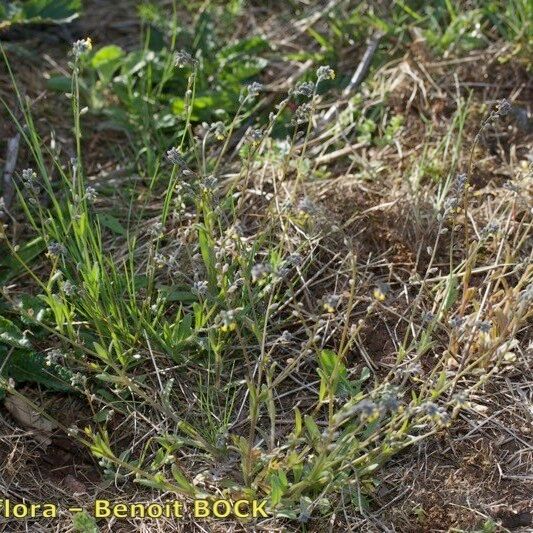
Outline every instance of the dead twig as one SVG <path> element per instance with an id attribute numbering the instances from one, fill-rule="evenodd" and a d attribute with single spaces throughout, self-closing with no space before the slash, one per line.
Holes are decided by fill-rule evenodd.
<path id="1" fill-rule="evenodd" d="M 337 150 L 318 157 L 316 159 L 316 167 L 324 164 L 328 164 L 343 156 L 348 155 L 358 149 L 363 147 L 368 144 L 365 142 L 360 142 L 353 145 L 349 145 Z"/>

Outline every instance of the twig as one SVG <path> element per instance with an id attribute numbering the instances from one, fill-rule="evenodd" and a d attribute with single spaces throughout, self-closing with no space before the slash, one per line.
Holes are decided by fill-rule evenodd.
<path id="1" fill-rule="evenodd" d="M 358 149 L 363 147 L 368 144 L 365 142 L 360 142 L 353 145 L 349 145 L 330 153 L 317 157 L 315 162 L 316 166 L 330 163 L 335 160 L 351 153 Z"/>
<path id="2" fill-rule="evenodd" d="M 340 2 L 340 0 L 332 0 L 325 6 L 319 7 L 310 15 L 296 22 L 294 26 L 300 33 L 304 33 L 308 30 L 337 6 Z"/>
<path id="3" fill-rule="evenodd" d="M 14 183 L 12 178 L 16 165 L 18 156 L 20 140 L 20 133 L 17 133 L 16 135 L 8 140 L 3 177 L 3 209 L 0 213 L 0 218 L 4 219 L 12 204 L 14 196 Z"/>

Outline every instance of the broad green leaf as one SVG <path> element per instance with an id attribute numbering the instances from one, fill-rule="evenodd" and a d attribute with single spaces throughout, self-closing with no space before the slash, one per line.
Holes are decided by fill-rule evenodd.
<path id="1" fill-rule="evenodd" d="M 56 364 L 48 366 L 44 355 L 24 350 L 15 350 L 7 360 L 0 352 L 0 367 L 3 367 L 3 377 L 12 378 L 17 382 L 27 382 L 38 383 L 51 390 L 66 392 L 71 390 L 70 381 L 72 374 L 69 370 Z"/>
<path id="2" fill-rule="evenodd" d="M 331 350 L 322 350 L 319 356 L 319 361 L 320 365 L 319 374 L 321 378 L 321 386 L 320 391 L 321 401 L 324 400 L 327 388 L 331 386 L 333 395 L 338 392 L 344 396 L 348 396 L 356 393 L 356 389 L 352 385 L 348 379 L 347 369 L 337 354 Z"/>
<path id="3" fill-rule="evenodd" d="M 49 78 L 46 82 L 47 87 L 52 90 L 57 92 L 64 93 L 69 93 L 72 87 L 72 83 L 71 79 L 66 76 L 54 75 Z"/>
<path id="4" fill-rule="evenodd" d="M 19 318 L 24 325 L 32 328 L 33 337 L 38 337 L 38 331 L 43 329 L 36 326 L 35 322 L 42 322 L 45 315 L 50 309 L 46 304 L 42 297 L 44 295 L 39 295 L 39 297 L 35 297 L 27 294 L 23 294 L 20 299 L 20 308 L 26 312 L 28 316 L 24 315 Z"/>
<path id="5" fill-rule="evenodd" d="M 360 377 L 359 380 L 361 383 L 365 381 L 371 376 L 371 372 L 369 368 L 370 367 L 365 366 L 361 371 Z"/>
<path id="6" fill-rule="evenodd" d="M 64 23 L 69 22 L 76 18 L 81 8 L 81 0 L 26 0 L 23 2 L 7 2 L 9 10 L 5 7 L 5 2 L 0 3 L 0 29 L 7 28 L 13 24 Z"/>
<path id="7" fill-rule="evenodd" d="M 114 232 L 114 233 L 122 236 L 126 235 L 126 230 L 116 218 L 109 214 L 105 213 L 98 213 L 97 217 L 100 224 Z"/>
<path id="8" fill-rule="evenodd" d="M 245 54 L 249 56 L 252 55 L 269 50 L 270 46 L 269 41 L 259 36 L 254 36 L 249 38 L 243 39 L 234 44 L 223 48 L 219 53 L 219 57 L 226 58 L 239 54 Z"/>
<path id="9" fill-rule="evenodd" d="M 270 494 L 270 498 L 272 507 L 276 506 L 280 502 L 283 495 L 287 487 L 287 481 L 283 471 L 271 473 L 269 477 L 271 491 Z"/>
<path id="10" fill-rule="evenodd" d="M 93 56 L 91 60 L 91 65 L 98 73 L 102 82 L 108 84 L 119 67 L 121 63 L 121 59 L 124 55 L 123 49 L 116 45 L 108 45 L 98 50 Z"/>
<path id="11" fill-rule="evenodd" d="M 191 484 L 180 470 L 178 466 L 174 462 L 171 466 L 172 475 L 174 479 L 182 491 L 187 494 L 193 496 L 196 492 L 195 487 Z"/>
<path id="12" fill-rule="evenodd" d="M 77 16 L 78 11 L 81 10 L 81 0 L 26 0 L 23 4 L 23 11 L 25 16 L 30 19 L 36 18 L 53 20 L 58 22 L 62 22 Z"/>
<path id="13" fill-rule="evenodd" d="M 73 528 L 76 533 L 99 533 L 100 531 L 95 519 L 91 516 L 84 509 L 80 512 L 73 513 L 72 522 Z"/>
<path id="14" fill-rule="evenodd" d="M 163 297 L 168 301 L 177 301 L 186 303 L 190 303 L 198 301 L 198 298 L 193 293 L 178 286 L 158 286 L 158 289 Z"/>
<path id="15" fill-rule="evenodd" d="M 110 62 L 116 60 L 120 58 L 125 54 L 122 48 L 116 45 L 109 45 L 102 48 L 95 52 L 91 60 L 91 65 L 96 69 L 98 69 Z"/>
<path id="16" fill-rule="evenodd" d="M 0 246 L 0 283 L 4 283 L 26 271 L 24 267 L 18 259 L 10 253 L 9 249 Z M 47 248 L 44 241 L 40 236 L 20 246 L 17 252 L 18 257 L 27 265 Z"/>
<path id="17" fill-rule="evenodd" d="M 197 96 L 193 102 L 191 114 L 191 120 L 196 121 L 209 118 L 215 106 L 214 100 L 212 96 Z M 184 116 L 186 110 L 184 98 L 173 98 L 171 102 L 172 113 L 177 116 L 180 117 Z"/>
<path id="18" fill-rule="evenodd" d="M 111 362 L 111 358 L 109 353 L 107 349 L 100 344 L 94 341 L 93 345 L 95 350 L 97 354 L 103 362 L 107 363 Z"/>
<path id="19" fill-rule="evenodd" d="M 221 75 L 222 79 L 233 85 L 235 89 L 242 83 L 251 78 L 258 75 L 268 64 L 267 60 L 263 58 L 257 58 L 243 59 L 237 57 L 226 65 Z"/>
<path id="20" fill-rule="evenodd" d="M 315 421 L 311 416 L 307 415 L 304 417 L 304 421 L 307 431 L 313 442 L 320 439 L 321 437 L 321 433 Z"/>
<path id="21" fill-rule="evenodd" d="M 0 341 L 11 346 L 18 348 L 27 349 L 31 347 L 31 343 L 26 337 L 24 333 L 11 321 L 4 317 L 0 316 Z"/>
<path id="22" fill-rule="evenodd" d="M 322 350 L 319 355 L 320 364 L 325 373 L 326 377 L 331 377 L 332 374 L 336 367 L 337 359 L 337 355 L 331 350 Z"/>

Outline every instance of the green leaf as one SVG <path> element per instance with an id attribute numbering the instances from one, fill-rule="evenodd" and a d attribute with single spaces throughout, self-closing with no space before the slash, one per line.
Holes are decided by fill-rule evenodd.
<path id="1" fill-rule="evenodd" d="M 109 214 L 105 213 L 100 213 L 96 216 L 101 225 L 109 229 L 116 234 L 123 236 L 127 235 L 126 234 L 126 230 L 116 218 Z"/>
<path id="2" fill-rule="evenodd" d="M 13 322 L 9 320 L 4 317 L 0 316 L 0 341 L 11 346 L 18 348 L 27 349 L 31 347 L 31 344 L 24 334 L 20 330 Z"/>
<path id="3" fill-rule="evenodd" d="M 270 484 L 271 490 L 270 494 L 271 506 L 274 507 L 281 501 L 283 495 L 286 490 L 288 485 L 286 477 L 283 471 L 277 472 L 272 472 L 269 477 Z"/>
<path id="4" fill-rule="evenodd" d="M 448 286 L 446 295 L 443 307 L 444 312 L 446 312 L 452 307 L 456 300 L 458 296 L 458 282 L 456 277 L 451 274 L 450 273 Z"/>
<path id="5" fill-rule="evenodd" d="M 320 395 L 325 396 L 326 388 L 332 387 L 332 392 L 334 395 L 337 391 L 344 396 L 352 395 L 356 393 L 356 389 L 352 385 L 348 379 L 348 375 L 347 370 L 340 357 L 333 350 L 322 350 L 319 356 L 319 361 L 320 365 L 319 374 L 321 378 L 321 384 Z"/>
<path id="6" fill-rule="evenodd" d="M 334 48 L 333 47 L 329 39 L 324 37 L 324 36 L 317 32 L 311 27 L 306 31 L 315 39 L 315 40 L 322 48 L 323 50 L 330 51 Z"/>
<path id="7" fill-rule="evenodd" d="M 349 382 L 350 386 L 350 394 L 352 398 L 356 395 L 361 391 L 362 385 L 371 375 L 371 371 L 366 365 L 361 371 L 360 377 L 357 379 Z"/>
<path id="8" fill-rule="evenodd" d="M 328 394 L 328 386 L 329 378 L 323 370 L 319 368 L 317 371 L 320 378 L 319 399 L 320 403 L 324 402 Z"/>
<path id="9" fill-rule="evenodd" d="M 76 18 L 81 7 L 81 0 L 26 0 L 23 2 L 9 2 L 9 10 L 4 7 L 5 2 L 0 3 L 0 29 L 9 27 L 13 24 L 21 24 L 52 23 L 57 24 L 69 22 Z"/>
<path id="10" fill-rule="evenodd" d="M 44 302 L 42 298 L 37 297 L 26 294 L 23 294 L 20 298 L 20 308 L 26 312 L 29 316 L 21 316 L 20 319 L 25 326 L 31 326 L 33 335 L 35 338 L 37 335 L 36 326 L 35 322 L 42 322 L 43 319 L 49 308 Z"/>
<path id="11" fill-rule="evenodd" d="M 337 357 L 336 353 L 331 350 L 322 350 L 319 356 L 319 361 L 322 368 L 325 372 L 325 375 L 329 378 L 333 373 L 336 367 L 337 361 Z"/>
<path id="12" fill-rule="evenodd" d="M 7 247 L 0 246 L 0 283 L 5 283 L 22 273 L 25 272 L 25 269 L 17 258 L 17 257 L 13 256 Z M 20 246 L 17 252 L 18 257 L 27 265 L 45 250 L 46 246 L 44 241 L 40 236 Z"/>
<path id="13" fill-rule="evenodd" d="M 64 392 L 71 391 L 70 381 L 72 374 L 69 370 L 56 364 L 48 366 L 44 355 L 24 350 L 15 350 L 8 359 L 0 353 L 0 367 L 4 367 L 2 373 L 4 377 L 12 378 L 17 382 L 27 382 L 38 383 L 51 390 Z"/>
<path id="14" fill-rule="evenodd" d="M 360 471 L 360 475 L 364 475 L 372 472 L 376 470 L 380 465 L 378 463 L 374 463 L 364 468 Z"/>
<path id="15" fill-rule="evenodd" d="M 111 61 L 114 61 L 120 58 L 125 54 L 122 48 L 116 45 L 109 45 L 102 48 L 95 52 L 91 60 L 91 64 L 93 68 L 98 69 L 105 65 Z"/>
<path id="16" fill-rule="evenodd" d="M 72 520 L 74 531 L 77 533 L 97 533 L 100 531 L 94 518 L 88 514 L 85 510 L 80 511 L 73 514 Z"/>
<path id="17" fill-rule="evenodd" d="M 49 78 L 46 82 L 47 88 L 54 91 L 61 93 L 69 93 L 71 89 L 72 85 L 71 79 L 66 76 L 54 75 Z"/>
<path id="18" fill-rule="evenodd" d="M 100 344 L 94 341 L 93 345 L 96 352 L 100 359 L 105 363 L 110 363 L 111 361 L 111 357 L 108 351 L 105 347 Z"/>
<path id="19" fill-rule="evenodd" d="M 199 244 L 202 257 L 208 273 L 210 287 L 216 286 L 216 282 L 215 257 L 213 247 L 208 234 L 204 226 L 198 226 L 198 230 Z"/>
<path id="20" fill-rule="evenodd" d="M 299 437 L 301 433 L 302 429 L 302 418 L 300 410 L 296 407 L 294 408 L 295 414 L 295 426 L 294 433 L 295 437 Z"/>
<path id="21" fill-rule="evenodd" d="M 304 418 L 304 423 L 308 433 L 311 438 L 312 442 L 318 441 L 321 437 L 321 433 L 319 427 L 311 416 L 307 415 Z"/>
<path id="22" fill-rule="evenodd" d="M 57 22 L 63 22 L 71 19 L 77 15 L 79 10 L 81 10 L 81 0 L 27 0 L 23 5 L 23 11 L 26 17 L 30 19 L 36 18 L 53 20 Z"/>
<path id="23" fill-rule="evenodd" d="M 197 121 L 203 119 L 209 119 L 212 112 L 215 107 L 219 107 L 215 103 L 213 96 L 207 95 L 195 97 L 192 107 L 191 115 L 190 117 L 192 121 Z M 171 109 L 173 114 L 179 117 L 184 116 L 186 109 L 185 102 L 183 98 L 178 97 L 173 99 L 171 102 Z"/>
<path id="24" fill-rule="evenodd" d="M 221 74 L 221 78 L 232 85 L 236 89 L 242 83 L 249 79 L 258 75 L 268 64 L 268 60 L 258 57 L 260 58 L 254 58 L 244 59 L 236 58 L 227 64 Z"/>
<path id="25" fill-rule="evenodd" d="M 198 301 L 197 296 L 192 293 L 181 286 L 170 286 L 158 285 L 158 289 L 163 297 L 168 301 L 177 301 L 185 303 L 190 303 Z"/>
<path id="26" fill-rule="evenodd" d="M 122 48 L 116 45 L 108 45 L 98 50 L 93 56 L 91 60 L 91 66 L 97 71 L 100 78 L 103 83 L 107 83 L 112 80 L 113 75 L 119 67 L 121 63 L 121 59 L 125 54 Z"/>
<path id="27" fill-rule="evenodd" d="M 261 52 L 269 50 L 270 46 L 268 40 L 258 36 L 255 36 L 243 39 L 234 44 L 223 48 L 219 53 L 219 57 L 227 58 L 237 54 L 247 54 L 248 56 L 257 54 Z"/>
<path id="28" fill-rule="evenodd" d="M 363 511 L 368 511 L 370 508 L 370 504 L 367 497 L 360 492 L 362 491 L 352 491 L 352 496 L 351 500 L 354 508 Z"/>
<path id="29" fill-rule="evenodd" d="M 361 371 L 359 382 L 362 383 L 367 380 L 368 380 L 371 375 L 371 371 L 370 371 L 369 367 L 365 366 Z"/>
<path id="30" fill-rule="evenodd" d="M 176 328 L 176 337 L 180 340 L 184 340 L 189 338 L 193 334 L 192 323 L 193 317 L 190 313 L 183 316 Z"/>
<path id="31" fill-rule="evenodd" d="M 186 494 L 193 496 L 196 492 L 195 488 L 187 479 L 180 470 L 178 466 L 174 462 L 171 467 L 172 474 L 176 482 L 181 490 Z"/>

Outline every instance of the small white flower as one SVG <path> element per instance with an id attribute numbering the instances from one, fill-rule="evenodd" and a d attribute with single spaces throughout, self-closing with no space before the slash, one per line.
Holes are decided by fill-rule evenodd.
<path id="1" fill-rule="evenodd" d="M 322 66 L 317 69 L 316 73 L 318 82 L 319 82 L 330 79 L 334 79 L 335 77 L 335 73 L 333 69 L 331 67 L 327 66 Z"/>
<path id="2" fill-rule="evenodd" d="M 71 52 L 75 59 L 79 59 L 83 55 L 87 53 L 92 50 L 92 42 L 90 38 L 78 40 L 73 43 Z"/>

